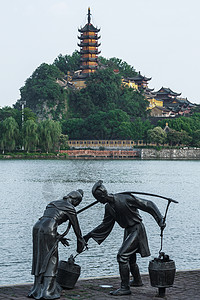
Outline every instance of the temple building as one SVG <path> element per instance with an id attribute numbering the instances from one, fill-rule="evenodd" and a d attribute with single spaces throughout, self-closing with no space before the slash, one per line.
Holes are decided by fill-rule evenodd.
<path id="1" fill-rule="evenodd" d="M 180 115 L 187 115 L 191 113 L 191 110 L 195 105 L 188 101 L 187 98 L 180 98 L 181 93 L 177 93 L 173 91 L 169 88 L 166 88 L 162 87 L 161 89 L 156 92 L 155 93 L 154 99 L 151 100 L 150 103 L 149 109 L 151 109 L 150 115 L 153 116 L 167 116 L 174 117 Z M 164 104 L 159 106 L 159 102 Z"/>
<path id="2" fill-rule="evenodd" d="M 169 88 L 165 88 L 163 87 L 158 91 L 156 93 L 156 99 L 158 100 L 162 100 L 164 105 L 165 106 L 169 105 L 168 104 L 173 102 L 176 103 L 176 101 L 177 97 L 181 95 L 181 93 L 177 93 L 173 91 Z"/>
<path id="3" fill-rule="evenodd" d="M 135 82 L 135 83 L 138 87 L 139 90 L 142 90 L 143 88 L 143 90 L 148 87 L 148 81 L 152 80 L 150 79 L 152 78 L 147 78 L 146 76 L 142 76 L 140 73 L 140 71 L 137 76 L 131 78 L 127 78 L 130 80 L 134 82 Z"/>
<path id="4" fill-rule="evenodd" d="M 145 97 L 149 102 L 149 107 L 146 109 L 153 109 L 155 107 L 163 107 L 163 101 L 161 98 L 160 100 L 156 99 L 156 95 L 157 95 L 155 91 L 153 90 L 155 89 L 151 89 L 147 87 L 146 87 L 143 92 Z"/>
<path id="5" fill-rule="evenodd" d="M 132 89 L 138 90 L 138 86 L 135 82 L 135 81 L 129 78 L 126 78 L 122 77 L 122 85 L 124 86 L 128 86 L 130 88 L 134 88 Z"/>

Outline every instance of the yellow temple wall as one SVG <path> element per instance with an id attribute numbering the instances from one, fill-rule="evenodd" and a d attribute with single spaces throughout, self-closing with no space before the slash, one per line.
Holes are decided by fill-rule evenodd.
<path id="1" fill-rule="evenodd" d="M 134 88 L 132 89 L 138 90 L 138 85 L 134 82 L 129 80 L 128 82 L 124 81 L 124 79 L 122 79 L 122 84 L 129 87 L 130 88 Z"/>
<path id="2" fill-rule="evenodd" d="M 81 89 L 86 87 L 85 81 L 83 80 L 73 80 L 73 84 L 77 89 Z"/>
<path id="3" fill-rule="evenodd" d="M 151 109 L 155 107 L 155 106 L 162 107 L 163 107 L 163 101 L 161 100 L 157 100 L 154 98 L 150 99 L 148 99 L 149 103 L 149 105 L 148 109 Z"/>

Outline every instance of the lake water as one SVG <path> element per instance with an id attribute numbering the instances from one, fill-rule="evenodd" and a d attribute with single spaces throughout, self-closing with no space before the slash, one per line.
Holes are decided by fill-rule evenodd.
<path id="1" fill-rule="evenodd" d="M 200 161 L 166 160 L 64 160 L 12 160 L 6 161 L 0 160 L 0 206 L 1 210 L 0 229 L 0 285 L 24 283 L 34 281 L 31 272 L 32 248 L 32 228 L 37 219 L 42 215 L 46 205 L 51 201 L 62 197 L 72 190 L 80 188 L 84 190 L 84 201 L 79 205 L 79 209 L 95 200 L 92 195 L 91 188 L 97 180 L 102 179 L 109 192 L 114 193 L 122 191 L 139 191 L 153 193 L 172 198 L 180 202 L 177 204 L 171 203 L 167 217 L 167 224 L 164 234 L 163 250 L 175 261 L 177 270 L 194 269 L 200 268 L 199 242 L 200 232 L 200 223 L 199 219 L 200 205 Z M 123 236 L 123 230 L 116 224 L 111 234 L 100 246 L 92 240 L 89 241 L 89 250 L 81 254 L 76 259 L 76 263 L 82 266 L 81 277 L 88 277 L 118 274 L 118 265 L 116 259 L 117 252 L 122 242 Z M 152 217 L 146 213 L 141 212 L 147 232 L 151 251 L 151 257 L 141 258 L 138 254 L 138 262 L 141 272 L 148 272 L 148 261 L 157 256 L 160 248 L 160 229 Z M 84 235 L 101 222 L 104 212 L 104 206 L 100 203 L 79 215 L 79 221 Z M 69 247 L 59 246 L 60 259 L 66 260 L 71 254 L 76 254 L 76 247 L 75 236 L 72 229 L 68 236 L 72 240 Z M 164 213 L 167 204 L 165 200 L 150 197 Z M 65 230 L 67 224 L 60 226 L 60 232 Z"/>

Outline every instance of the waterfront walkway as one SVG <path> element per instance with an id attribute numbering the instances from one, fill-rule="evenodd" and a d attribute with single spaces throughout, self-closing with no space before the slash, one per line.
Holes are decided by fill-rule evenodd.
<path id="1" fill-rule="evenodd" d="M 110 291 L 119 287 L 120 281 L 119 277 L 109 277 L 86 279 L 79 280 L 73 290 L 63 290 L 60 300 L 64 300 L 68 299 L 75 300 L 85 300 L 89 299 L 96 300 L 116 299 L 131 300 L 142 300 L 159 299 L 157 296 L 158 289 L 151 286 L 149 280 L 149 276 L 145 274 L 146 275 L 142 275 L 144 286 L 140 287 L 131 287 L 132 294 L 130 296 L 126 296 L 116 297 L 109 295 L 109 291 Z M 200 270 L 193 270 L 191 271 L 181 271 L 176 273 L 175 279 L 173 287 L 166 289 L 166 294 L 164 299 L 171 300 L 200 300 Z M 29 300 L 26 296 L 32 285 L 30 284 L 21 285 L 3 286 L 0 287 L 0 300 L 6 300 L 4 299 L 15 300 Z M 113 286 L 111 287 L 105 287 L 107 286 Z"/>

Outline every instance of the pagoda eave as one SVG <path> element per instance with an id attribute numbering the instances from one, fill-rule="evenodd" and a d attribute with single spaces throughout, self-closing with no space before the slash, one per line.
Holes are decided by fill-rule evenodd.
<path id="1" fill-rule="evenodd" d="M 97 55 L 101 53 L 101 51 L 95 50 L 82 50 L 78 53 L 83 54 L 97 54 Z"/>
<path id="2" fill-rule="evenodd" d="M 92 35 L 91 35 L 87 34 L 89 35 L 84 35 L 78 36 L 78 39 L 82 40 L 89 39 L 93 39 L 97 40 L 101 38 L 101 36 L 97 36 L 96 34 Z"/>
<path id="3" fill-rule="evenodd" d="M 92 57 L 94 58 L 90 57 L 84 57 L 80 58 L 80 61 L 83 62 L 89 61 L 92 62 L 97 62 L 98 61 L 98 57 Z"/>
<path id="4" fill-rule="evenodd" d="M 79 44 L 76 44 L 80 47 L 89 47 L 87 46 L 94 47 L 98 47 L 102 44 L 100 43 L 98 44 L 97 42 L 95 43 L 88 42 L 84 43 L 83 42 Z"/>
<path id="5" fill-rule="evenodd" d="M 96 65 L 82 65 L 80 68 L 84 70 L 91 69 L 92 70 L 97 69 L 98 66 Z"/>
<path id="6" fill-rule="evenodd" d="M 89 32 L 95 32 L 96 33 L 100 31 L 101 30 L 93 27 L 91 29 L 89 25 L 88 27 L 85 28 L 85 27 L 77 30 L 81 33 L 87 32 L 91 31 Z"/>

